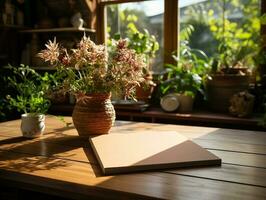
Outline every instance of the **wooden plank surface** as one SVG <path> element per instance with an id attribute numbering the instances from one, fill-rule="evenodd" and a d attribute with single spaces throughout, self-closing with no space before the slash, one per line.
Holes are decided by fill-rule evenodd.
<path id="1" fill-rule="evenodd" d="M 16 183 L 17 187 L 22 187 L 26 185 L 36 191 L 70 197 L 77 199 L 84 199 L 88 196 L 97 198 L 109 197 L 115 199 L 146 199 L 150 198 L 173 199 L 266 199 L 266 157 L 265 144 L 266 134 L 262 132 L 200 127 L 154 124 L 127 122 L 116 122 L 117 126 L 111 129 L 113 133 L 122 131 L 128 133 L 143 131 L 166 131 L 173 130 L 193 140 L 223 159 L 222 167 L 213 167 L 178 169 L 140 173 L 127 174 L 116 176 L 103 176 L 87 140 L 79 138 L 73 126 L 65 127 L 63 123 L 53 117 L 48 116 L 46 120 L 47 127 L 45 135 L 41 138 L 30 140 L 23 139 L 19 130 L 20 120 L 0 123 L 0 182 L 10 183 Z M 71 122 L 71 117 L 64 120 Z"/>
<path id="2" fill-rule="evenodd" d="M 214 180 L 203 178 L 175 175 L 164 173 L 150 173 L 132 174 L 116 176 L 100 176 L 98 169 L 100 168 L 92 168 L 89 164 L 65 160 L 44 158 L 43 157 L 33 156 L 29 159 L 25 153 L 24 159 L 16 159 L 17 155 L 13 153 L 7 153 L 0 159 L 10 160 L 14 161 L 4 164 L 1 160 L 0 167 L 12 172 L 17 171 L 23 171 L 23 181 L 31 183 L 35 185 L 42 185 L 51 189 L 60 189 L 57 187 L 65 187 L 62 183 L 58 186 L 58 181 L 63 181 L 71 184 L 78 184 L 78 187 L 76 185 L 76 192 L 82 192 L 83 187 L 79 187 L 81 185 L 86 185 L 88 190 L 92 190 L 93 186 L 102 189 L 118 191 L 125 191 L 129 192 L 131 197 L 151 196 L 154 197 L 171 199 L 183 197 L 185 199 L 201 198 L 206 199 L 206 196 L 211 192 L 213 199 L 215 195 L 219 195 L 219 197 L 225 197 L 239 199 L 252 199 L 252 194 L 255 199 L 262 199 L 266 197 L 265 188 L 250 186 L 251 185 L 238 184 Z M 18 177 L 7 176 L 1 170 L 0 174 L 0 178 L 9 179 Z M 32 180 L 32 176 L 29 177 L 24 175 L 33 175 L 41 178 Z M 44 178 L 49 178 L 48 185 Z M 35 166 L 30 168 L 26 166 Z M 48 173 L 50 177 L 46 177 Z M 243 189 L 244 193 L 240 192 Z"/>
<path id="3" fill-rule="evenodd" d="M 57 139 L 53 141 L 52 139 L 41 141 L 37 141 L 32 143 L 28 143 L 29 140 L 26 140 L 22 143 L 21 140 L 17 140 L 18 144 L 9 145 L 11 144 L 1 145 L 4 143 L 0 140 L 0 149 L 3 150 L 25 154 L 28 154 L 28 157 L 35 155 L 43 156 L 48 157 L 57 158 L 75 161 L 97 165 L 97 162 L 92 152 L 91 148 L 87 145 L 88 143 L 82 141 L 78 141 L 79 136 L 76 138 L 70 137 L 66 139 L 64 138 Z M 210 169 L 210 170 L 215 172 L 219 174 L 224 172 L 225 170 L 230 174 L 231 179 L 227 180 L 228 182 L 232 179 L 240 179 L 243 173 L 250 177 L 249 169 L 252 169 L 253 174 L 250 175 L 258 176 L 266 178 L 263 174 L 261 169 L 240 166 L 236 166 L 241 162 L 246 161 L 245 165 L 255 165 L 254 160 L 258 160 L 260 163 L 264 161 L 264 157 L 261 158 L 253 157 L 257 159 L 249 158 L 248 156 L 241 158 L 237 152 L 232 152 L 236 158 L 240 158 L 241 159 L 230 160 L 233 165 L 227 164 L 223 164 L 221 168 L 214 167 L 214 170 L 211 168 L 204 168 L 203 171 Z M 221 151 L 217 153 L 217 150 L 215 153 L 220 155 L 223 160 L 228 162 L 227 156 L 227 152 Z M 261 183 L 254 182 L 251 178 L 249 182 L 244 183 L 249 184 L 260 185 Z M 239 172 L 243 172 L 239 176 Z M 213 178 L 209 177 L 206 175 L 207 178 Z M 78 145 L 84 145 L 80 147 Z M 0 153 L 1 155 L 6 153 Z M 250 181 L 253 181 L 252 184 Z M 229 169 L 231 170 L 229 173 Z"/>
<path id="4" fill-rule="evenodd" d="M 233 151 L 233 152 L 248 153 L 253 154 L 266 155 L 266 145 L 254 144 L 246 144 L 233 142 L 229 141 L 213 140 L 209 141 L 208 139 L 203 139 L 197 138 L 199 139 L 195 139 L 194 141 L 205 148 L 211 149 L 214 150 Z"/>

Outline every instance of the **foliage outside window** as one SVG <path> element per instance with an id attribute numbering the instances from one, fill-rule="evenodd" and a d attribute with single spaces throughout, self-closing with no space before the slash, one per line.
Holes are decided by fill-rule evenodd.
<path id="1" fill-rule="evenodd" d="M 192 25 L 194 29 L 189 39 L 191 47 L 203 50 L 209 57 L 214 58 L 220 63 L 217 67 L 225 67 L 246 66 L 250 68 L 254 67 L 254 59 L 253 61 L 254 54 L 258 49 L 260 33 L 260 23 L 259 19 L 260 9 L 260 0 L 208 0 L 182 8 L 180 8 L 180 13 L 181 30 L 188 25 Z"/>
<path id="2" fill-rule="evenodd" d="M 152 10 L 158 13 L 151 12 L 148 6 L 153 7 L 157 5 L 163 5 L 163 0 L 154 0 L 150 1 L 131 3 L 124 3 L 109 5 L 107 7 L 107 28 L 109 43 L 111 38 L 117 39 L 118 35 L 124 38 L 130 38 L 129 45 L 139 53 L 143 53 L 154 58 L 151 63 L 153 71 L 158 71 L 162 70 L 163 66 L 163 36 L 162 32 L 163 20 L 163 10 Z"/>

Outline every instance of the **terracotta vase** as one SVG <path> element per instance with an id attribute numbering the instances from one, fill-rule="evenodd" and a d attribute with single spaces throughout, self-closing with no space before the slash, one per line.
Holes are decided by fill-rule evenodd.
<path id="1" fill-rule="evenodd" d="M 143 101 L 147 103 L 148 103 L 152 96 L 152 94 L 154 90 L 155 86 L 153 85 L 143 86 L 145 85 L 139 85 L 141 86 L 137 86 L 136 89 L 136 97 L 138 101 Z"/>
<path id="2" fill-rule="evenodd" d="M 210 79 L 207 83 L 207 94 L 208 104 L 213 111 L 217 112 L 228 113 L 229 108 L 230 104 L 230 98 L 235 94 L 242 91 L 248 90 L 249 86 L 249 82 L 250 76 L 246 75 L 233 75 L 229 74 L 231 75 L 213 75 L 211 81 Z"/>
<path id="3" fill-rule="evenodd" d="M 192 112 L 193 109 L 194 99 L 193 97 L 188 95 L 182 94 L 177 94 L 178 100 L 180 104 L 179 109 L 178 107 L 178 112 L 183 113 L 188 113 Z"/>
<path id="4" fill-rule="evenodd" d="M 138 85 L 136 88 L 136 97 L 138 101 L 143 101 L 147 103 L 149 103 L 150 100 L 152 96 L 152 94 L 156 85 L 152 80 L 153 78 L 151 74 L 148 74 L 145 78 L 145 82 L 141 83 L 139 87 Z"/>
<path id="5" fill-rule="evenodd" d="M 111 128 L 114 123 L 115 119 L 115 111 L 110 99 L 111 95 L 110 93 L 101 94 L 95 93 L 97 94 L 81 95 L 77 96 L 77 100 L 74 108 L 72 116 L 73 122 L 78 132 L 79 136 L 88 136 L 98 134 L 107 134 Z"/>

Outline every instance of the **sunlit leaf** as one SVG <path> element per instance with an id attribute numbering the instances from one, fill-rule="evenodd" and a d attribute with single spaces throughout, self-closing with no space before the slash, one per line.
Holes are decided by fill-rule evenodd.
<path id="1" fill-rule="evenodd" d="M 210 29 L 212 32 L 216 32 L 218 30 L 217 26 L 213 25 L 210 27 Z"/>
<path id="2" fill-rule="evenodd" d="M 214 14 L 214 12 L 211 8 L 208 12 L 208 16 L 213 16 Z"/>

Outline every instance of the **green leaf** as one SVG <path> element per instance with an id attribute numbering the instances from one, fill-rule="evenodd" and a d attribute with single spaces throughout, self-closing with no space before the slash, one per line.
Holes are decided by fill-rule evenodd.
<path id="1" fill-rule="evenodd" d="M 263 14 L 260 18 L 260 20 L 261 24 L 266 25 L 266 14 Z"/>

